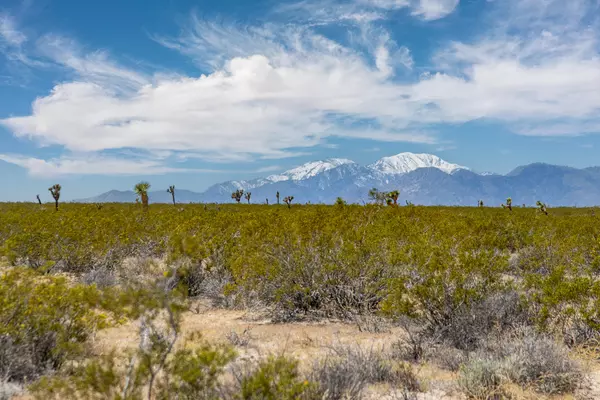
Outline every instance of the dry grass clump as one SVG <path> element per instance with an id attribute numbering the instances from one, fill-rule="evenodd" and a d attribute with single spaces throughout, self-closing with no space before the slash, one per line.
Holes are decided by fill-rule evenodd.
<path id="1" fill-rule="evenodd" d="M 239 334 L 233 330 L 229 332 L 226 336 L 227 340 L 233 345 L 239 347 L 248 347 L 250 344 L 253 338 L 251 334 L 251 328 L 247 328 L 240 334 Z"/>
<path id="2" fill-rule="evenodd" d="M 475 399 L 487 400 L 492 399 L 500 399 L 502 395 L 502 391 L 501 386 L 503 382 L 503 366 L 501 362 L 497 360 L 488 358 L 473 358 L 466 364 L 461 366 L 458 383 L 463 392 L 469 397 Z"/>
<path id="3" fill-rule="evenodd" d="M 396 362 L 390 354 L 383 351 L 383 349 L 365 348 L 358 346 L 334 346 L 326 357 L 315 363 L 308 378 L 317 385 L 321 398 L 330 400 L 343 399 L 359 399 L 367 385 L 384 383 L 396 388 L 402 388 L 412 392 L 421 391 L 421 385 L 415 373 L 409 364 Z"/>
<path id="4" fill-rule="evenodd" d="M 551 338 L 531 333 L 527 333 L 519 337 L 501 342 L 498 356 L 504 356 L 505 364 L 505 373 L 510 380 L 522 386 L 532 386 L 538 391 L 549 394 L 559 394 L 572 392 L 577 388 L 583 377 L 581 366 L 569 356 L 568 349 Z"/>
<path id="5" fill-rule="evenodd" d="M 498 340 L 489 340 L 485 347 L 470 356 L 468 361 L 460 367 L 459 384 L 465 394 L 474 398 L 487 399 L 502 393 L 501 387 L 505 383 L 514 383 L 524 388 L 531 388 L 536 391 L 547 394 L 562 394 L 574 392 L 582 382 L 584 375 L 580 364 L 571 358 L 567 348 L 563 345 L 549 337 L 537 334 L 528 329 L 516 335 Z"/>

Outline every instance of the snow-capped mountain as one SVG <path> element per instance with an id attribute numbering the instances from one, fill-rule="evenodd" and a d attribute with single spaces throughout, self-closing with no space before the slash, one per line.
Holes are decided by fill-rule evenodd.
<path id="1" fill-rule="evenodd" d="M 370 165 L 369 168 L 385 174 L 402 174 L 410 172 L 420 168 L 436 168 L 447 173 L 452 173 L 457 170 L 462 169 L 467 169 L 469 168 L 459 165 L 450 163 L 434 155 L 428 154 L 418 154 L 406 152 L 389 157 L 385 157 Z"/>
<path id="2" fill-rule="evenodd" d="M 215 192 L 220 194 L 225 193 L 229 193 L 239 189 L 247 191 L 259 188 L 263 186 L 279 182 L 293 181 L 296 182 L 311 178 L 330 170 L 335 169 L 344 165 L 358 165 L 349 159 L 331 158 L 326 160 L 309 162 L 302 165 L 278 174 L 271 175 L 265 178 L 259 178 L 251 180 L 230 181 L 218 184 L 211 187 L 206 191 L 211 192 Z"/>
<path id="3" fill-rule="evenodd" d="M 287 180 L 299 181 L 310 178 L 324 172 L 338 167 L 342 165 L 351 164 L 355 164 L 355 162 L 348 159 L 333 158 L 322 161 L 309 162 L 298 167 L 289 170 L 280 174 L 270 176 L 265 179 L 272 182 L 288 181 Z"/>
<path id="4" fill-rule="evenodd" d="M 581 169 L 556 166 L 538 163 L 519 167 L 505 175 L 485 173 L 476 173 L 463 166 L 451 163 L 429 154 L 400 153 L 394 156 L 383 158 L 368 166 L 362 166 L 348 159 L 332 159 L 311 162 L 278 174 L 251 180 L 229 181 L 214 185 L 202 193 L 177 190 L 176 197 L 178 202 L 201 202 L 218 203 L 231 202 L 231 193 L 239 189 L 252 192 L 251 203 L 275 203 L 277 191 L 283 196 L 294 196 L 296 203 L 333 203 L 338 196 L 351 203 L 368 202 L 368 190 L 374 188 L 384 191 L 399 190 L 401 199 L 424 205 L 467 205 L 476 206 L 480 199 L 487 205 L 500 205 L 509 195 L 516 204 L 534 205 L 536 200 L 541 200 L 552 206 L 588 206 L 600 204 L 600 166 Z M 78 201 L 85 202 L 131 202 L 136 197 L 132 192 L 111 191 L 99 196 Z M 170 202 L 171 198 L 165 190 L 150 193 L 150 201 L 155 203 Z"/>

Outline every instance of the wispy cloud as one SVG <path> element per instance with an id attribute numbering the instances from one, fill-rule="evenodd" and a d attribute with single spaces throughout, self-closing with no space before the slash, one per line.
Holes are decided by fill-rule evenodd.
<path id="1" fill-rule="evenodd" d="M 0 43 L 2 43 L 6 46 L 19 47 L 27 41 L 27 37 L 21 32 L 17 29 L 16 24 L 13 18 L 9 14 L 0 14 Z"/>
<path id="2" fill-rule="evenodd" d="M 19 67 L 41 67 L 45 65 L 43 62 L 31 56 L 26 48 L 28 44 L 29 40 L 28 36 L 23 33 L 18 27 L 16 19 L 10 14 L 0 12 L 0 53 L 4 55 L 8 64 L 18 64 Z"/>
<path id="3" fill-rule="evenodd" d="M 435 20 L 443 18 L 450 14 L 455 10 L 459 3 L 459 0 L 419 0 L 416 4 L 412 11 L 413 15 L 420 17 L 425 20 Z"/>
<path id="4" fill-rule="evenodd" d="M 169 167 L 157 161 L 145 160 L 134 160 L 112 157 L 106 157 L 94 155 L 90 157 L 63 157 L 46 160 L 37 158 L 11 154 L 0 154 L 0 160 L 9 163 L 25 168 L 31 176 L 42 177 L 51 177 L 69 175 L 158 175 L 170 173 L 211 172 L 218 172 L 213 170 L 175 168 Z"/>
<path id="5" fill-rule="evenodd" d="M 275 165 L 273 166 L 269 166 L 260 168 L 256 170 L 257 173 L 261 173 L 272 172 L 280 171 L 282 168 L 282 167 Z"/>
<path id="6" fill-rule="evenodd" d="M 91 52 L 85 52 L 75 40 L 53 34 L 46 34 L 37 41 L 37 51 L 40 55 L 56 64 L 73 72 L 79 78 L 83 81 L 117 89 L 138 89 L 150 82 L 150 78 L 142 72 L 127 68 L 110 59 L 108 52 L 99 50 Z"/>
<path id="7" fill-rule="evenodd" d="M 400 10 L 406 10 L 413 16 L 428 21 L 444 18 L 455 10 L 461 0 L 355 0 L 351 1 L 331 0 L 303 0 L 293 3 L 286 3 L 278 7 L 277 11 L 293 18 L 307 20 L 314 24 L 327 24 L 343 22 L 368 23 L 384 19 L 389 13 Z"/>

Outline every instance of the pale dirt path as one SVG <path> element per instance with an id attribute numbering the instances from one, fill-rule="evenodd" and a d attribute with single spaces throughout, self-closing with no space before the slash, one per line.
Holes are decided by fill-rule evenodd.
<path id="1" fill-rule="evenodd" d="M 240 335 L 248 328 L 251 339 L 247 347 L 237 347 L 239 359 L 246 360 L 260 359 L 269 354 L 284 354 L 299 360 L 301 368 L 307 368 L 317 359 L 326 355 L 331 347 L 341 344 L 348 345 L 358 345 L 362 347 L 389 348 L 403 334 L 399 328 L 394 328 L 382 333 L 361 332 L 356 325 L 334 321 L 307 322 L 274 324 L 256 314 L 243 311 L 216 309 L 201 305 L 199 313 L 186 313 L 183 318 L 181 338 L 192 332 L 201 332 L 203 338 L 210 342 L 229 343 L 226 336 L 233 331 Z M 429 366 L 416 367 L 419 376 L 428 389 L 427 393 L 419 394 L 418 399 L 427 400 L 441 399 L 446 400 L 455 400 L 464 398 L 455 394 L 454 374 Z M 123 349 L 136 347 L 138 341 L 137 332 L 138 326 L 136 322 L 100 332 L 95 340 L 93 348 L 98 355 L 115 348 Z M 393 394 L 387 386 L 371 387 L 366 395 L 367 399 L 403 399 L 399 394 Z"/>

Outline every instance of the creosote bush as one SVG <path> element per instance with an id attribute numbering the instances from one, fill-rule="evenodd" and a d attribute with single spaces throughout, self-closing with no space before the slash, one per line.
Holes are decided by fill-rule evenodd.
<path id="1" fill-rule="evenodd" d="M 85 349 L 86 340 L 98 330 L 110 323 L 109 315 L 101 311 L 103 308 L 110 310 L 114 308 L 113 300 L 103 296 L 96 288 L 83 285 L 71 286 L 65 278 L 49 276 L 44 277 L 31 270 L 20 268 L 3 271 L 0 275 L 0 375 L 9 381 L 32 381 L 42 374 L 60 368 L 66 360 L 82 355 Z"/>

